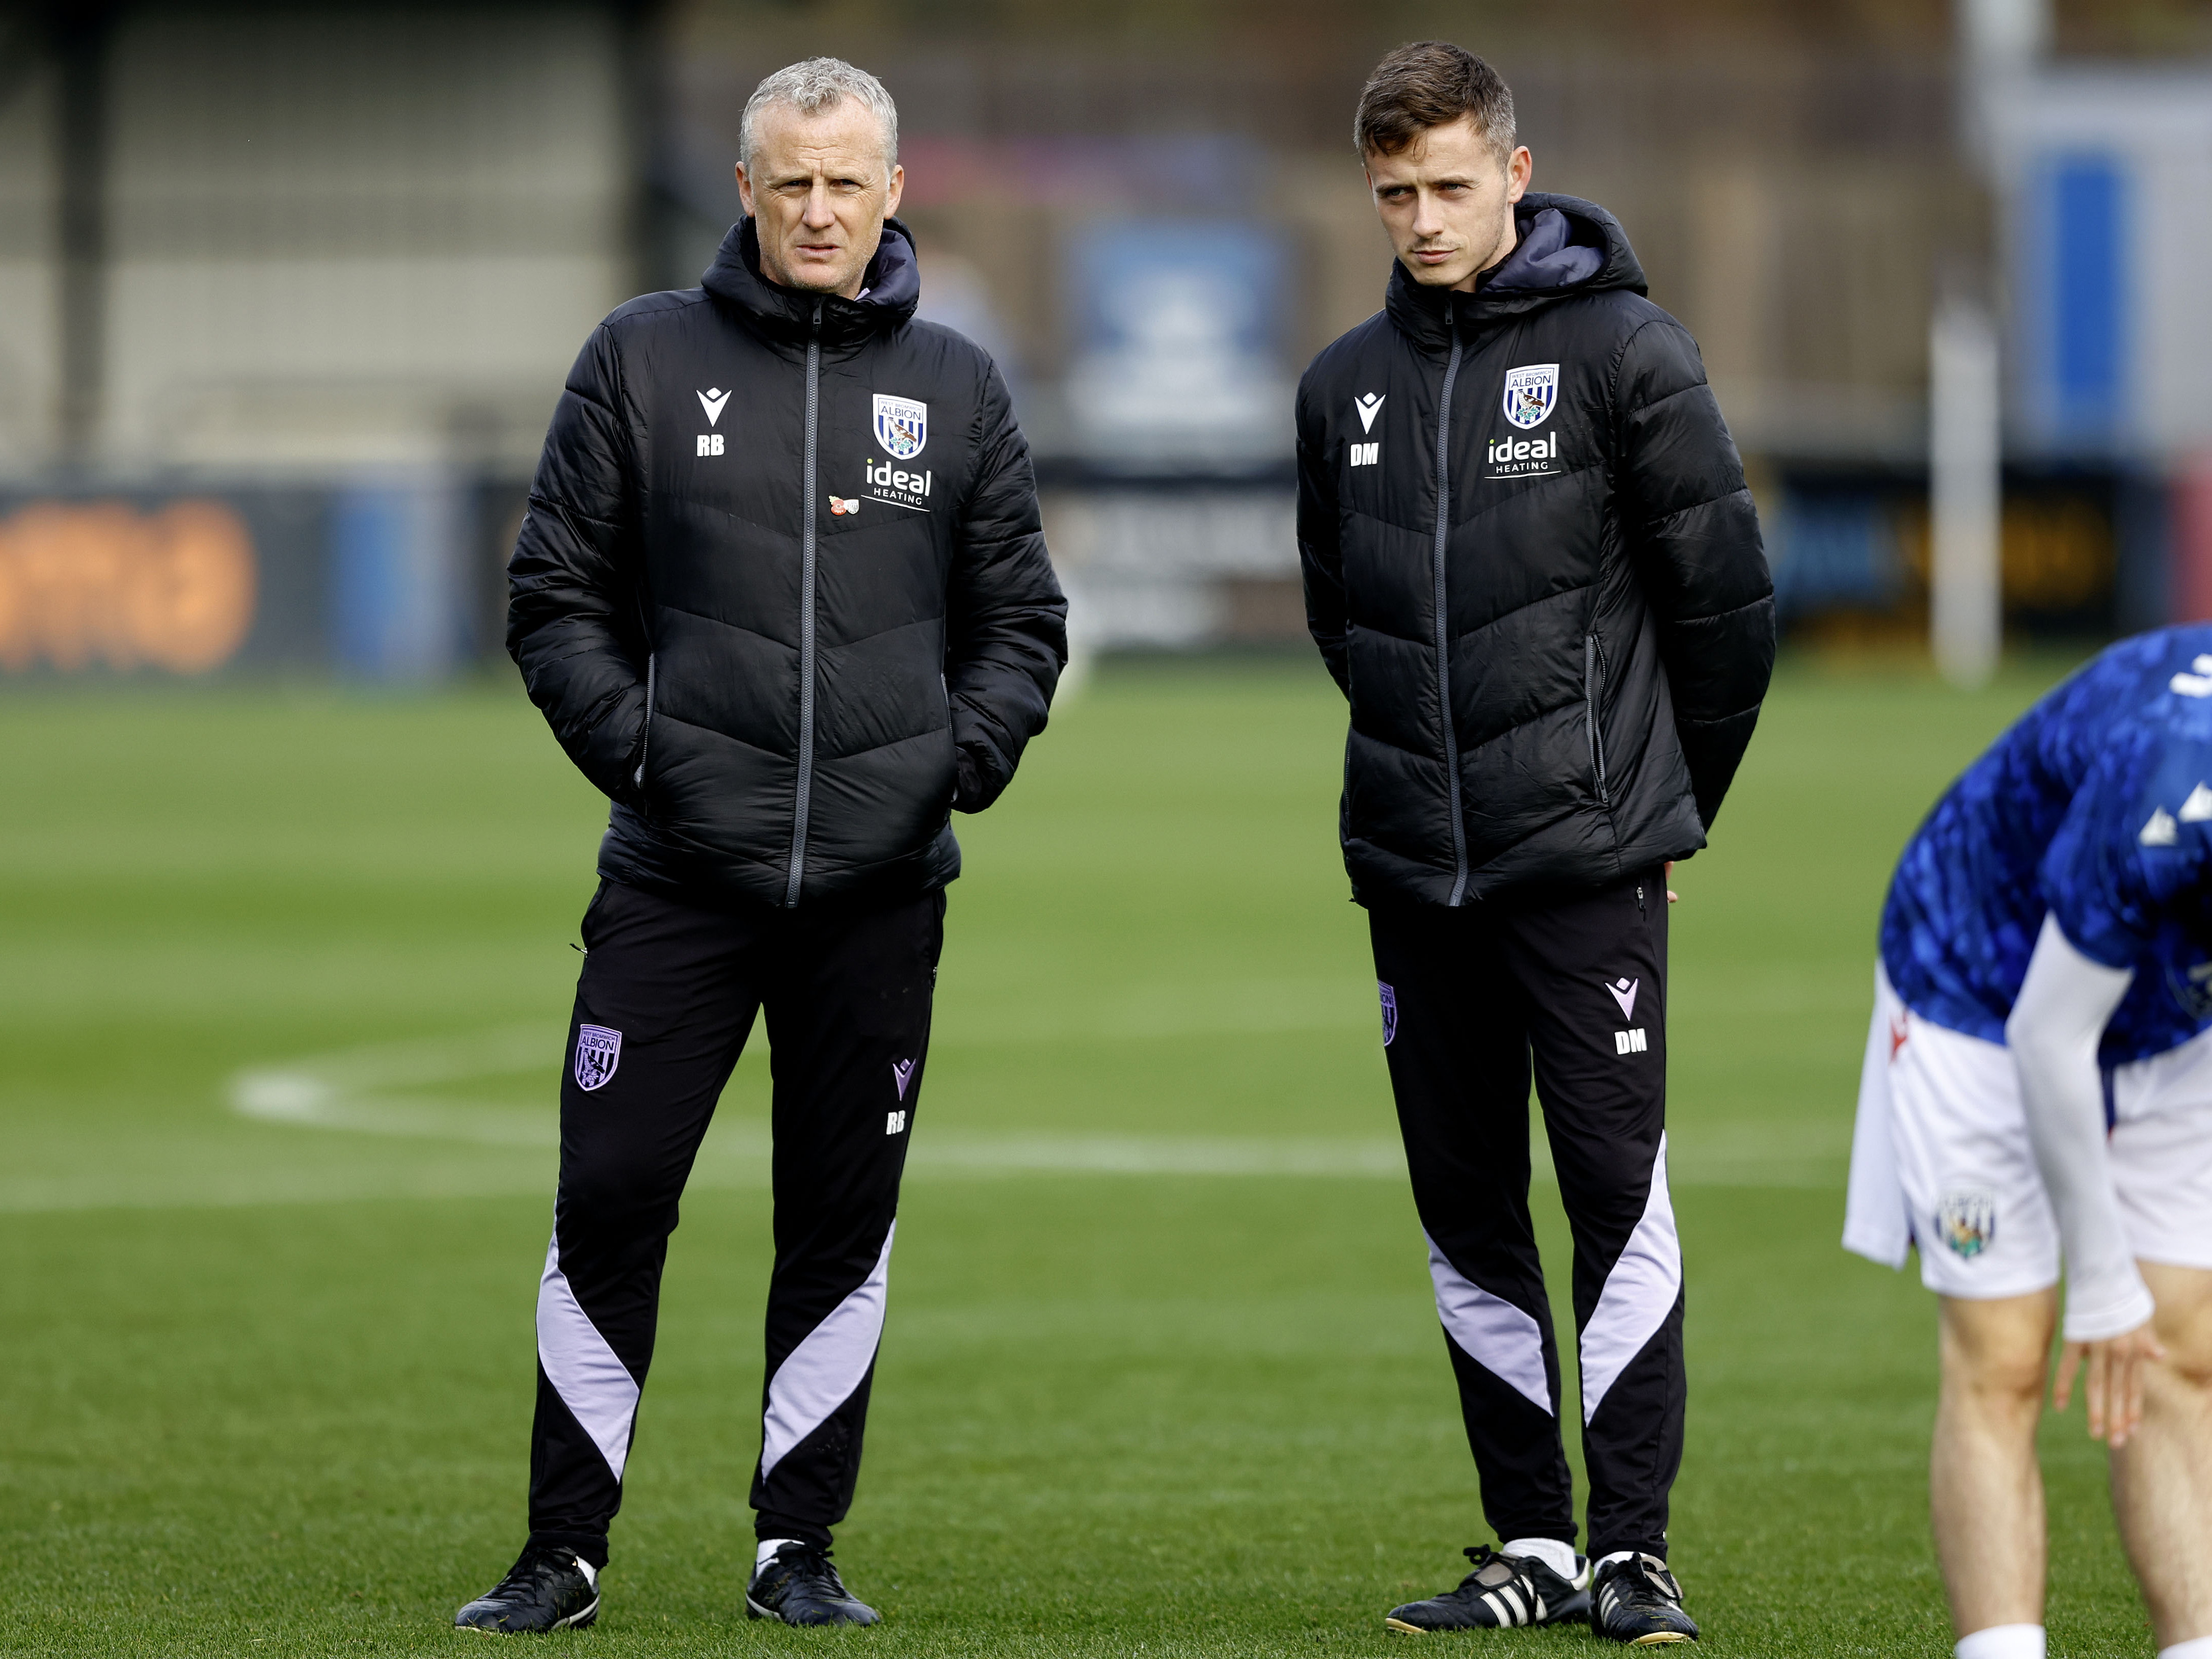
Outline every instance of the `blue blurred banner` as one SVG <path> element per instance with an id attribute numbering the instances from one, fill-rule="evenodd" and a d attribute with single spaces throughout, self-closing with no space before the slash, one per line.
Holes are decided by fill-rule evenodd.
<path id="1" fill-rule="evenodd" d="M 1164 471 L 1247 471 L 1285 458 L 1291 453 L 1290 384 L 1281 361 L 1284 248 L 1279 234 L 1261 225 L 1201 225 L 1168 219 L 1096 224 L 1073 239 L 1070 289 L 1078 350 L 1065 386 L 1070 429 L 1079 451 L 1096 461 Z"/>
<path id="2" fill-rule="evenodd" d="M 338 490 L 331 501 L 329 544 L 331 579 L 329 629 L 337 665 L 349 676 L 378 681 L 403 682 L 442 678 L 458 667 L 467 648 L 463 505 L 452 482 L 434 477 L 364 483 Z"/>
<path id="3" fill-rule="evenodd" d="M 2100 451 L 2119 444 L 2128 430 L 2129 290 L 2132 281 L 2128 179 L 2118 157 L 2094 151 L 2059 153 L 2041 158 L 2032 190 L 2024 281 L 2026 407 L 2047 438 Z"/>

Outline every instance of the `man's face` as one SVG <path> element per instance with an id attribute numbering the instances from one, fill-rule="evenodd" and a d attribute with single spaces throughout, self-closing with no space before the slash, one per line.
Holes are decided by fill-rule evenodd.
<path id="1" fill-rule="evenodd" d="M 776 284 L 803 291 L 856 297 L 867 264 L 877 251 L 884 221 L 897 207 L 902 191 L 903 168 L 886 166 L 883 125 L 867 107 L 848 95 L 809 117 L 787 104 L 770 105 L 757 116 L 752 166 L 738 163 L 737 173 L 744 208 L 756 219 L 763 276 Z"/>
<path id="2" fill-rule="evenodd" d="M 1364 168 L 1381 220 L 1391 237 L 1396 256 L 1415 282 L 1425 285 L 1472 291 L 1478 275 L 1506 257 L 1516 240 L 1512 209 L 1527 190 L 1533 164 L 1528 149 L 1519 146 L 1502 162 L 1479 132 L 1470 117 L 1427 130 L 1395 156 L 1370 153 Z"/>

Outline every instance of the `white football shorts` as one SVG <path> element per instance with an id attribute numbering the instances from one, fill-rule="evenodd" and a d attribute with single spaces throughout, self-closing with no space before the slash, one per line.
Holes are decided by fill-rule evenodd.
<path id="1" fill-rule="evenodd" d="M 1918 1249 L 1923 1283 L 1942 1295 L 1981 1300 L 2033 1293 L 2058 1283 L 2061 1250 L 2057 1223 L 2033 1157 L 2013 1060 L 2007 1048 L 1933 1024 L 1905 1008 L 1878 966 L 1874 1016 L 1863 1071 L 1846 1247 L 1901 1267 L 1906 1237 Z M 2138 1259 L 2212 1270 L 2212 1030 L 2172 1050 L 2116 1068 L 2112 1081 L 2112 1125 L 2107 1143 L 2126 1234 Z M 1901 1226 L 1883 1225 L 1902 1197 Z"/>

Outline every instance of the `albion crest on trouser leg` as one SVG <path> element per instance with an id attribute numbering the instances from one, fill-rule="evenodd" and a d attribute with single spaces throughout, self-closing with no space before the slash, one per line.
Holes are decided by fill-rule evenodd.
<path id="1" fill-rule="evenodd" d="M 584 1023 L 579 1025 L 573 1072 L 579 1087 L 586 1091 L 596 1091 L 611 1079 L 618 1066 L 622 1041 L 621 1031 Z"/>

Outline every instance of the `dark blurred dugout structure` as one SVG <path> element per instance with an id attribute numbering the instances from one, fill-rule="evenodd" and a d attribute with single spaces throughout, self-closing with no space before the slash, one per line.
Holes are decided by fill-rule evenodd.
<path id="1" fill-rule="evenodd" d="M 897 97 L 927 313 L 974 335 L 1000 356 L 1037 449 L 1052 537 L 1089 650 L 1295 641 L 1303 632 L 1291 522 L 1289 392 L 1310 353 L 1378 307 L 1389 260 L 1348 144 L 1351 108 L 1365 68 L 1392 44 L 1443 34 L 1492 57 L 1513 84 L 1540 187 L 1592 197 L 1621 216 L 1663 303 L 1696 330 L 1771 523 L 1784 613 L 1800 639 L 1916 642 L 1926 634 L 1929 336 L 1938 298 L 1973 297 L 2004 319 L 2006 610 L 2014 633 L 2100 634 L 2212 607 L 2212 0 L 1595 0 L 1553 4 L 1119 0 L 1078 8 L 1029 0 L 696 0 L 671 4 L 135 4 L 0 6 L 0 678 L 278 669 L 430 680 L 497 657 L 501 566 L 562 371 L 599 316 L 636 291 L 692 284 L 738 206 L 730 173 L 742 102 L 761 76 L 800 56 L 832 52 L 877 71 Z M 2012 41 L 1996 74 L 1963 43 Z"/>

